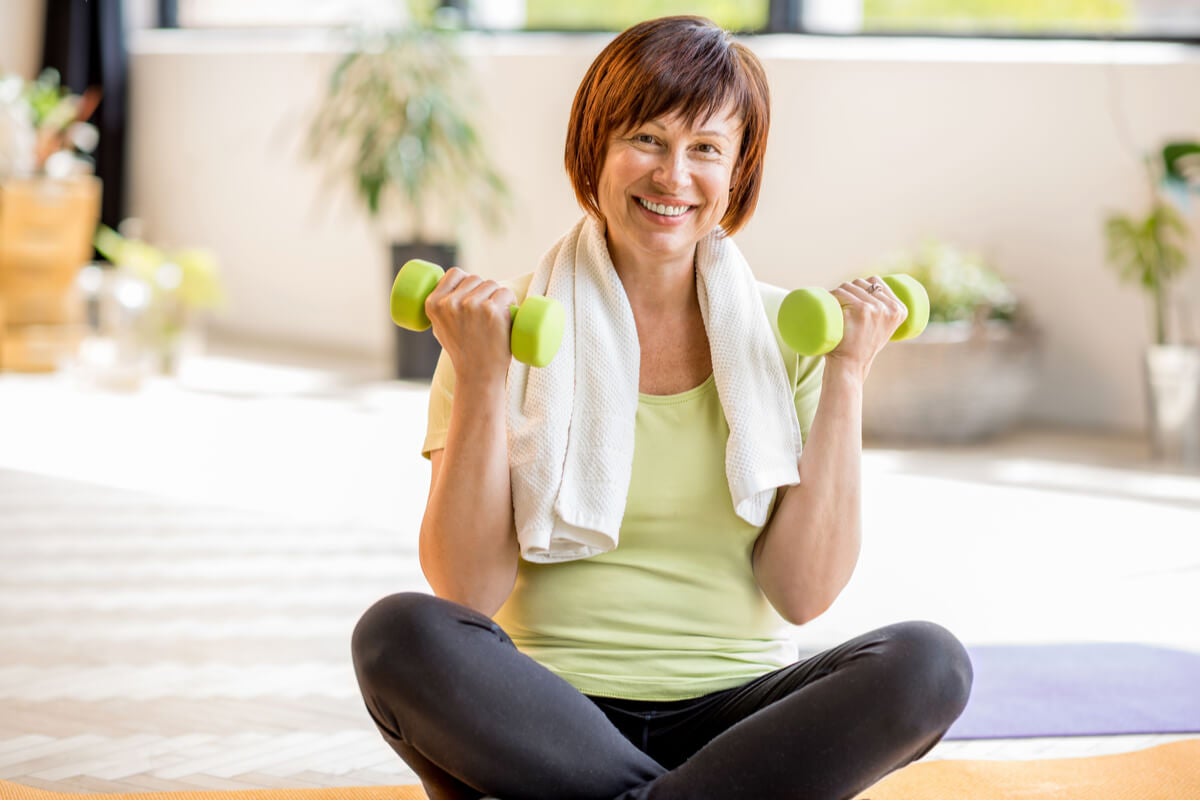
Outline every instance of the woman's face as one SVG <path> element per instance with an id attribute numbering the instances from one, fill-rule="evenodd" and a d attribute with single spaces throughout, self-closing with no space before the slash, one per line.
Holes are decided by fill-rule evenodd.
<path id="1" fill-rule="evenodd" d="M 606 223 L 608 244 L 615 266 L 632 267 L 693 259 L 696 243 L 714 229 L 728 209 L 732 179 L 741 140 L 741 121 L 730 104 L 708 118 L 689 125 L 676 115 L 655 118 L 640 126 L 619 133 L 610 139 L 598 186 L 598 205 Z"/>

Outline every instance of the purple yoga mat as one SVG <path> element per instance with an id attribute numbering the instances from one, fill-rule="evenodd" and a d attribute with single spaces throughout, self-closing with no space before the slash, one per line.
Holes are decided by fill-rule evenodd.
<path id="1" fill-rule="evenodd" d="M 971 697 L 963 715 L 950 729 L 945 739 L 964 739 L 1200 732 L 1200 654 L 1130 643 L 1071 644 L 968 647 L 976 674 Z"/>

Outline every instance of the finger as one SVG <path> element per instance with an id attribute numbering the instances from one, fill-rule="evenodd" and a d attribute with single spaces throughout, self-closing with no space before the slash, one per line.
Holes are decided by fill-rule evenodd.
<path id="1" fill-rule="evenodd" d="M 451 312 L 461 307 L 465 295 L 483 280 L 477 276 L 471 275 L 457 268 L 453 268 L 444 275 L 442 280 L 431 294 L 426 298 L 425 305 L 426 315 L 433 319 L 445 311 Z"/>
<path id="2" fill-rule="evenodd" d="M 497 294 L 493 296 L 495 300 L 503 304 L 506 308 L 519 304 L 516 296 L 510 288 L 500 285 Z"/>
<path id="3" fill-rule="evenodd" d="M 468 273 L 456 267 L 453 267 L 446 271 L 435 287 L 434 290 L 427 299 L 427 304 L 430 299 L 440 298 L 453 292 L 458 285 L 464 280 L 469 277 Z"/>
<path id="4" fill-rule="evenodd" d="M 460 306 L 467 302 L 475 291 L 482 285 L 486 284 L 485 280 L 478 276 L 464 273 L 464 276 L 453 288 L 450 293 L 450 300 L 456 305 Z"/>
<path id="5" fill-rule="evenodd" d="M 856 279 L 853 284 L 862 289 L 870 295 L 873 300 L 884 300 L 890 297 L 892 294 L 887 284 L 878 276 L 868 276 L 870 277 Z"/>
<path id="6" fill-rule="evenodd" d="M 907 316 L 908 310 L 904 304 L 895 294 L 887 283 L 879 275 L 873 275 L 865 278 L 857 279 L 853 282 L 857 290 L 866 292 L 867 303 L 889 315 L 895 321 L 895 326 L 899 326 Z"/>
<path id="7" fill-rule="evenodd" d="M 891 286 L 878 275 L 869 276 L 867 280 L 881 289 L 874 292 L 875 297 L 892 309 L 901 311 L 906 318 L 908 312 L 908 308 L 900 298 L 896 295 Z"/>
<path id="8" fill-rule="evenodd" d="M 886 300 L 902 304 L 890 285 L 881 276 L 873 275 L 866 279 L 873 285 L 880 288 L 873 293 Z"/>
<path id="9" fill-rule="evenodd" d="M 846 282 L 831 292 L 843 307 L 854 305 L 873 305 L 875 301 L 870 293 L 867 289 L 852 282 Z"/>
<path id="10" fill-rule="evenodd" d="M 494 304 L 500 306 L 497 297 L 504 289 L 498 282 L 490 280 L 482 280 L 468 292 L 463 299 L 463 304 L 475 307 L 486 307 Z M 503 307 L 507 311 L 507 304 Z"/>

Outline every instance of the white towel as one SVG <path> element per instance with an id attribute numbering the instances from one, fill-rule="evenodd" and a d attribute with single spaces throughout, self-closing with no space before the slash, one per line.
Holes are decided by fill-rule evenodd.
<path id="1" fill-rule="evenodd" d="M 632 467 L 641 351 L 632 310 L 607 250 L 603 225 L 587 215 L 544 255 L 532 279 L 528 294 L 545 294 L 563 304 L 567 319 L 560 351 L 547 368 L 532 368 L 514 361 L 509 373 L 509 452 L 515 520 L 522 557 L 531 562 L 556 562 L 593 556 L 617 548 Z M 715 231 L 699 243 L 697 251 L 697 292 L 710 345 L 715 383 L 730 432 L 726 447 L 726 472 L 737 515 L 751 525 L 764 526 L 776 487 L 797 483 L 801 436 L 786 371 L 755 280 L 745 260 L 732 241 Z"/>

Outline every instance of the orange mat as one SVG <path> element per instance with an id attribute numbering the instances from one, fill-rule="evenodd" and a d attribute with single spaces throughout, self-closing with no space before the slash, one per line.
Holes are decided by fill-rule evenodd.
<path id="1" fill-rule="evenodd" d="M 918 762 L 892 774 L 859 796 L 866 799 L 1200 799 L 1200 739 L 1173 742 L 1140 751 L 1094 757 L 1020 761 L 944 760 Z M 60 794 L 0 781 L 0 799 L 68 799 L 93 798 L 174 799 L 421 799 L 425 797 L 419 785 L 322 788 L 209 792 L 158 793 L 121 796 Z"/>
<path id="2" fill-rule="evenodd" d="M 859 796 L 867 799 L 1200 799 L 1200 739 L 1173 742 L 1138 751 L 1092 757 L 1017 761 L 947 760 L 919 762 L 895 772 Z"/>

